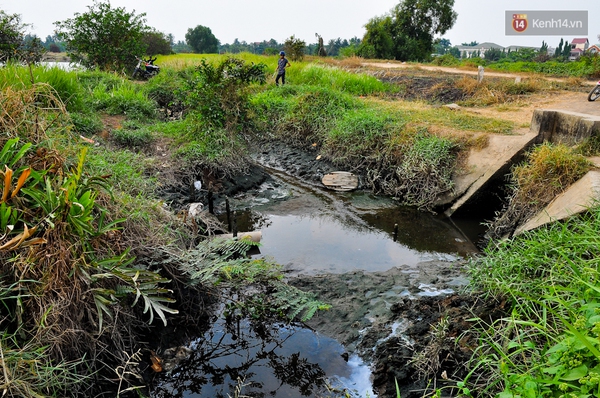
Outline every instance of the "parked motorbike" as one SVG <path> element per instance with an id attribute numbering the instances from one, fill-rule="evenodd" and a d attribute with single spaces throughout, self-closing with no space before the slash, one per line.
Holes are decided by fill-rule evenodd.
<path id="1" fill-rule="evenodd" d="M 599 81 L 596 86 L 592 89 L 588 96 L 588 101 L 594 101 L 600 98 L 600 81 Z"/>
<path id="2" fill-rule="evenodd" d="M 135 78 L 139 74 L 142 78 L 147 79 L 152 77 L 156 75 L 160 72 L 160 67 L 153 64 L 156 59 L 151 57 L 146 60 L 136 57 L 138 62 L 136 66 L 132 75 L 132 78 Z"/>

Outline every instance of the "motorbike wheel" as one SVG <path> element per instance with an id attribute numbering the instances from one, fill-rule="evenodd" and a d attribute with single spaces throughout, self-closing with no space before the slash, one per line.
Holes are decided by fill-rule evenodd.
<path id="1" fill-rule="evenodd" d="M 140 71 L 138 70 L 140 69 L 136 68 L 133 73 L 132 75 L 132 79 L 134 79 L 138 73 Z"/>
<path id="2" fill-rule="evenodd" d="M 592 102 L 599 98 L 600 98 L 600 85 L 598 85 L 589 93 L 588 97 L 588 101 Z"/>

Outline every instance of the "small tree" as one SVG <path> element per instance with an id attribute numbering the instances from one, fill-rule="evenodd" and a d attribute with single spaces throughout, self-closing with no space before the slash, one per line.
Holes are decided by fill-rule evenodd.
<path id="1" fill-rule="evenodd" d="M 151 30 L 143 34 L 142 40 L 147 47 L 146 50 L 146 55 L 154 55 L 158 54 L 167 55 L 171 54 L 172 51 L 170 38 L 163 33 L 155 30 Z"/>
<path id="2" fill-rule="evenodd" d="M 39 62 L 45 50 L 42 45 L 40 39 L 35 36 L 25 35 L 24 31 L 28 25 L 21 23 L 21 17 L 17 14 L 8 14 L 0 9 L 0 62 L 5 62 L 13 60 L 31 63 Z"/>
<path id="3" fill-rule="evenodd" d="M 261 63 L 257 64 L 249 64 L 238 58 L 228 58 L 215 66 L 203 59 L 189 80 L 185 82 L 184 91 L 186 95 L 186 102 L 189 107 L 199 112 L 206 127 L 213 129 L 225 129 L 230 132 L 236 132 L 244 129 L 248 122 L 248 94 L 247 89 L 250 84 L 255 83 L 263 84 L 266 80 L 266 65 Z"/>
<path id="4" fill-rule="evenodd" d="M 564 47 L 563 46 L 563 51 L 562 56 L 566 59 L 568 60 L 570 56 L 571 51 L 571 47 L 568 41 L 566 41 Z"/>
<path id="5" fill-rule="evenodd" d="M 93 6 L 88 6 L 88 12 L 82 14 L 76 13 L 73 18 L 62 21 L 56 22 L 58 36 L 66 42 L 67 52 L 73 61 L 78 62 L 87 67 L 97 67 L 102 70 L 121 71 L 134 60 L 134 56 L 144 54 L 146 47 L 142 40 L 143 34 L 149 29 L 145 24 L 145 14 L 137 15 L 133 12 L 126 12 L 124 8 L 112 8 L 109 2 L 95 2 Z"/>
<path id="6" fill-rule="evenodd" d="M 318 39 L 318 41 L 316 55 L 323 57 L 327 56 L 327 52 L 324 45 L 323 39 L 317 32 L 315 35 Z"/>
<path id="7" fill-rule="evenodd" d="M 22 42 L 24 37 L 24 30 L 26 25 L 22 24 L 20 15 L 16 14 L 7 14 L 2 10 L 0 10 L 0 62 L 5 62 L 9 60 L 17 58 L 18 53 L 18 49 Z"/>
<path id="8" fill-rule="evenodd" d="M 185 36 L 187 44 L 193 49 L 195 53 L 218 53 L 219 40 L 215 37 L 210 28 L 204 26 L 198 25 L 193 29 L 189 28 Z"/>
<path id="9" fill-rule="evenodd" d="M 295 61 L 301 61 L 303 58 L 305 53 L 306 43 L 293 35 L 284 42 L 284 49 L 291 59 Z"/>
<path id="10" fill-rule="evenodd" d="M 555 57 L 558 58 L 562 56 L 563 50 L 563 44 L 564 42 L 562 37 L 558 46 L 555 50 Z"/>

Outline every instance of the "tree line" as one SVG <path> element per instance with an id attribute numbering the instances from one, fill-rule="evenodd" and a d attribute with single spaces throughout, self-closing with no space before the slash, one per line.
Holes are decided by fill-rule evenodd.
<path id="1" fill-rule="evenodd" d="M 250 43 L 236 39 L 231 44 L 221 44 L 209 27 L 200 25 L 188 29 L 184 41 L 174 41 L 173 35 L 160 32 L 146 24 L 145 13 L 136 14 L 121 7 L 112 7 L 109 1 L 95 1 L 85 13 L 75 13 L 73 17 L 56 23 L 56 30 L 54 36 L 47 36 L 44 41 L 34 36 L 23 34 L 27 25 L 22 23 L 19 15 L 10 15 L 0 9 L 0 62 L 12 59 L 25 59 L 27 55 L 35 61 L 45 51 L 61 52 L 66 51 L 72 60 L 86 66 L 95 67 L 105 70 L 119 70 L 131 63 L 135 56 L 165 54 L 177 52 L 212 53 L 230 53 L 249 52 L 257 54 L 275 54 L 282 50 L 289 51 L 292 58 L 301 59 L 305 54 L 323 56 L 359 56 L 367 58 L 394 59 L 408 61 L 421 61 L 429 59 L 434 47 L 434 36 L 443 34 L 454 25 L 457 15 L 453 10 L 454 0 L 402 0 L 386 15 L 374 17 L 365 24 L 366 32 L 363 38 L 354 37 L 350 39 L 335 38 L 326 42 L 317 32 L 316 43 L 308 44 L 292 35 L 281 44 L 273 39 Z"/>

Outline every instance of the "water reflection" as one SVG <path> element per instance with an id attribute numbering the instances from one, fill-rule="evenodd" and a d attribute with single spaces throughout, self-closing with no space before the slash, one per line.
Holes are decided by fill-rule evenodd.
<path id="1" fill-rule="evenodd" d="M 246 319 L 231 323 L 220 318 L 204 336 L 193 341 L 190 347 L 192 351 L 191 357 L 179 366 L 152 392 L 152 396 L 161 398 L 222 397 L 234 396 L 235 388 L 241 388 L 240 395 L 256 397 L 318 397 L 339 396 L 342 390 L 352 396 L 373 396 L 369 379 L 370 370 L 355 356 L 348 361 L 343 358 L 344 349 L 337 341 L 317 334 L 307 329 L 288 325 L 269 325 L 251 322 Z"/>
<path id="2" fill-rule="evenodd" d="M 277 174 L 275 180 L 250 196 L 236 198 L 232 205 L 237 208 L 237 221 L 239 230 L 262 230 L 260 255 L 272 257 L 279 263 L 287 266 L 288 270 L 293 273 L 313 274 L 320 273 L 342 273 L 355 270 L 384 271 L 404 265 L 415 266 L 420 262 L 434 260 L 454 260 L 479 251 L 469 238 L 449 220 L 411 208 L 400 206 L 392 200 L 374 196 L 364 192 L 338 193 L 304 185 Z"/>

